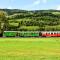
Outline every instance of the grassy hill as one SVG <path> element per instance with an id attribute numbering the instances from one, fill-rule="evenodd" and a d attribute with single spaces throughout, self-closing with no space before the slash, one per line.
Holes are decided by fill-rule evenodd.
<path id="1" fill-rule="evenodd" d="M 20 28 L 23 26 L 26 26 L 21 30 L 24 30 L 24 28 L 29 26 L 31 27 L 29 29 L 26 28 L 27 31 L 31 28 L 33 32 L 32 26 L 33 28 L 33 26 L 37 26 L 37 28 L 35 27 L 34 28 L 38 31 L 44 30 L 43 31 L 47 30 L 47 32 L 50 27 L 51 29 L 49 30 L 55 31 L 53 30 L 58 31 L 60 31 L 60 28 L 58 27 L 60 24 L 60 11 L 56 10 L 39 10 L 29 11 L 16 9 L 0 9 L 1 12 L 1 10 L 7 13 L 7 19 L 9 23 L 8 28 L 7 26 L 8 29 L 6 30 L 19 30 L 20 32 Z M 56 27 L 52 28 L 54 27 L 52 26 L 58 26 Z M 11 29 L 14 27 L 16 29 Z M 11 24 L 12 24 L 12 25 L 11 26 Z M 48 26 L 49 26 L 49 27 L 48 28 Z M 38 29 L 38 27 L 39 27 L 39 28 Z M 47 27 L 47 28 L 46 29 L 46 27 Z"/>

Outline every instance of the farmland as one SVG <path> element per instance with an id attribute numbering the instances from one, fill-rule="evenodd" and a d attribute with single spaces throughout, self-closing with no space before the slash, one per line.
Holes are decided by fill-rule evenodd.
<path id="1" fill-rule="evenodd" d="M 35 10 L 31 11 L 24 10 L 16 9 L 17 10 L 13 9 L 0 9 L 0 18 L 1 18 L 0 21 L 0 32 L 2 33 L 4 31 L 60 31 L 60 11 L 56 10 L 37 10 L 33 11 Z M 3 17 L 1 17 L 1 16 L 2 16 Z"/>
<path id="2" fill-rule="evenodd" d="M 59 38 L 56 37 L 54 38 L 0 38 L 0 60 L 60 60 L 60 38 L 58 37 Z"/>

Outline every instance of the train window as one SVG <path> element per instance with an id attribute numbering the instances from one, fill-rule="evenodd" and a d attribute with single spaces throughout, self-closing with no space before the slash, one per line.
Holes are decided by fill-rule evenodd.
<path id="1" fill-rule="evenodd" d="M 56 34 L 55 32 L 54 34 Z"/>
<path id="2" fill-rule="evenodd" d="M 51 34 L 53 34 L 52 32 Z"/>
<path id="3" fill-rule="evenodd" d="M 48 34 L 46 33 L 45 33 L 46 35 Z"/>

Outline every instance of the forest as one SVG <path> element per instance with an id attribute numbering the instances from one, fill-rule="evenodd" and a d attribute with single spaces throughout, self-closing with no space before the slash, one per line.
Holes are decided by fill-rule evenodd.
<path id="1" fill-rule="evenodd" d="M 60 11 L 58 10 L 37 10 L 29 11 L 17 9 L 0 9 L 0 32 L 5 31 L 60 31 Z"/>

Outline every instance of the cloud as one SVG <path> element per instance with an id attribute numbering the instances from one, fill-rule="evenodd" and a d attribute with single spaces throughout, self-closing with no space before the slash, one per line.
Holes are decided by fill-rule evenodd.
<path id="1" fill-rule="evenodd" d="M 6 0 L 9 1 L 16 1 L 14 0 Z"/>
<path id="2" fill-rule="evenodd" d="M 41 3 L 47 3 L 48 0 L 35 0 L 32 5 L 33 6 L 39 5 Z"/>
<path id="3" fill-rule="evenodd" d="M 10 6 L 6 9 L 12 9 L 12 7 Z"/>
<path id="4" fill-rule="evenodd" d="M 58 5 L 56 9 L 56 10 L 60 10 L 60 5 Z"/>
<path id="5" fill-rule="evenodd" d="M 9 4 L 14 2 L 16 0 L 7 0 L 7 1 Z"/>
<path id="6" fill-rule="evenodd" d="M 42 0 L 43 3 L 47 3 L 47 0 Z"/>
<path id="7" fill-rule="evenodd" d="M 28 9 L 28 10 L 33 8 L 34 7 L 39 5 L 41 1 L 42 0 L 34 0 L 31 4 L 24 6 L 24 9 Z"/>
<path id="8" fill-rule="evenodd" d="M 45 4 L 49 1 L 47 0 L 32 0 L 34 1 L 30 4 L 24 6 L 24 9 L 29 9 L 27 10 L 35 9 L 36 6 L 37 10 L 39 8 L 41 4 Z"/>
<path id="9" fill-rule="evenodd" d="M 34 1 L 32 5 L 39 5 L 41 1 L 42 0 L 38 0 Z"/>

